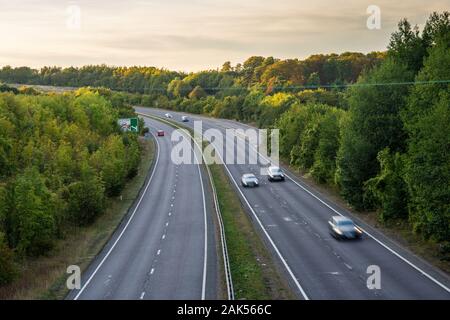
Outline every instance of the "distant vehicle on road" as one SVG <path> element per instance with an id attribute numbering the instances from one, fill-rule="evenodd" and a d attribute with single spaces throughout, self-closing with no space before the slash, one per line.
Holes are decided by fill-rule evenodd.
<path id="1" fill-rule="evenodd" d="M 186 116 L 182 116 L 181 120 L 183 121 L 181 122 L 188 122 L 189 120 L 190 119 Z"/>
<path id="2" fill-rule="evenodd" d="M 165 132 L 162 130 L 158 130 L 157 132 L 157 136 L 160 137 L 165 135 Z"/>
<path id="3" fill-rule="evenodd" d="M 244 174 L 242 177 L 241 182 L 243 187 L 257 187 L 259 186 L 259 182 L 255 175 L 253 174 Z"/>
<path id="4" fill-rule="evenodd" d="M 165 116 L 167 118 L 172 118 L 172 115 L 170 113 L 166 113 Z"/>
<path id="5" fill-rule="evenodd" d="M 333 216 L 328 222 L 331 235 L 337 239 L 360 239 L 363 233 L 361 229 L 357 227 L 351 219 L 346 217 L 340 216 Z"/>
<path id="6" fill-rule="evenodd" d="M 268 180 L 270 181 L 274 181 L 278 180 L 279 181 L 283 181 L 285 180 L 285 176 L 283 171 L 279 167 L 275 166 L 270 166 L 267 171 L 268 175 Z"/>

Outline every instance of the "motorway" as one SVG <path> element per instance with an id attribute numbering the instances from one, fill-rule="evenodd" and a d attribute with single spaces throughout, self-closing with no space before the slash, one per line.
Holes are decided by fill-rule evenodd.
<path id="1" fill-rule="evenodd" d="M 102 251 L 94 260 L 83 274 L 81 290 L 71 290 L 66 299 L 142 299 L 214 299 L 223 298 L 220 293 L 221 279 L 219 273 L 213 208 L 210 187 L 203 168 L 197 164 L 175 164 L 170 160 L 173 143 L 170 139 L 173 128 L 165 124 L 146 118 L 145 122 L 155 137 L 157 148 L 154 165 L 143 189 L 135 204 Z M 159 128 L 167 134 L 163 137 L 156 137 L 156 132 Z"/>
<path id="2" fill-rule="evenodd" d="M 225 168 L 255 225 L 293 289 L 300 299 L 450 299 L 450 281 L 448 275 L 440 271 L 354 216 L 349 212 L 306 184 L 284 168 L 289 175 L 285 182 L 271 183 L 267 181 L 267 177 L 260 175 L 261 164 L 226 164 Z M 234 121 L 215 119 L 158 109 L 135 107 L 137 112 L 162 117 L 169 111 L 173 116 L 173 121 L 180 123 L 181 115 L 188 115 L 191 121 L 184 124 L 193 128 L 193 120 L 202 120 L 203 130 L 217 129 L 224 133 L 227 128 L 249 129 L 249 126 Z M 327 222 L 334 215 L 349 215 L 366 233 L 361 241 L 337 241 L 329 234 Z M 369 266 L 379 266 L 381 273 L 381 289 L 369 289 L 367 285 Z M 261 184 L 260 188 L 246 189 L 242 188 L 239 183 L 242 174 L 252 172 L 260 179 Z M 219 153 L 224 158 L 225 152 L 219 148 Z M 194 188 L 190 187 L 181 192 L 188 192 Z"/>

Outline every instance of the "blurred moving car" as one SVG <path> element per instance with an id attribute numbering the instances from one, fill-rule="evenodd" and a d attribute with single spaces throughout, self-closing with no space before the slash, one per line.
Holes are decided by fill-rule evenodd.
<path id="1" fill-rule="evenodd" d="M 188 122 L 189 120 L 190 119 L 186 116 L 182 116 L 181 120 L 183 121 L 181 122 Z"/>
<path id="2" fill-rule="evenodd" d="M 167 118 L 172 118 L 172 115 L 170 113 L 166 113 L 165 116 Z"/>
<path id="3" fill-rule="evenodd" d="M 157 136 L 160 137 L 160 136 L 164 136 L 165 134 L 163 130 L 158 130 L 157 132 Z"/>
<path id="4" fill-rule="evenodd" d="M 259 186 L 259 182 L 255 175 L 253 174 L 244 174 L 242 177 L 241 182 L 243 187 L 257 187 Z"/>
<path id="5" fill-rule="evenodd" d="M 273 181 L 283 181 L 285 180 L 285 176 L 283 171 L 279 167 L 275 166 L 270 166 L 267 171 L 268 175 L 268 180 L 272 182 Z"/>
<path id="6" fill-rule="evenodd" d="M 357 227 L 351 219 L 343 216 L 333 216 L 328 222 L 331 235 L 337 239 L 360 239 L 363 233 L 361 229 Z"/>

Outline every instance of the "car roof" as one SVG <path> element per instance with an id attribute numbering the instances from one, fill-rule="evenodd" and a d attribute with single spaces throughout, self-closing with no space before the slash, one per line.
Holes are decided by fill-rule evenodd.
<path id="1" fill-rule="evenodd" d="M 281 170 L 281 168 L 277 166 L 270 166 L 269 169 L 269 170 L 273 171 L 271 170 Z"/>
<path id="2" fill-rule="evenodd" d="M 256 177 L 254 174 L 250 173 L 246 174 L 244 174 L 243 177 L 246 178 L 251 178 Z"/>

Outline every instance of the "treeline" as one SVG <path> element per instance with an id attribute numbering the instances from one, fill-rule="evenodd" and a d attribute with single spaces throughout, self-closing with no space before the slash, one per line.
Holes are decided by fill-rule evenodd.
<path id="1" fill-rule="evenodd" d="M 233 95 L 243 93 L 250 87 L 258 87 L 267 93 L 271 93 L 275 91 L 300 91 L 299 86 L 310 86 L 327 85 L 336 86 L 355 82 L 362 70 L 369 69 L 384 59 L 385 53 L 375 52 L 367 54 L 348 52 L 342 54 L 314 55 L 304 60 L 292 59 L 282 60 L 269 57 L 253 56 L 241 64 L 232 67 L 230 62 L 225 62 L 221 69 L 205 71 L 188 74 L 150 67 L 110 67 L 106 65 L 62 68 L 56 67 L 44 67 L 38 70 L 27 67 L 21 67 L 13 68 L 7 65 L 0 70 L 0 81 L 8 83 L 78 87 L 90 86 L 95 87 L 104 87 L 119 91 L 151 95 L 164 95 L 170 98 L 177 97 L 186 97 L 196 89 L 209 94 Z"/>
<path id="2" fill-rule="evenodd" d="M 0 93 L 0 286 L 12 280 L 17 273 L 15 261 L 25 257 L 34 257 L 48 252 L 54 244 L 56 239 L 63 237 L 70 226 L 81 226 L 89 224 L 104 211 L 107 197 L 118 195 L 128 179 L 137 173 L 140 157 L 140 150 L 136 135 L 122 133 L 117 124 L 118 117 L 135 115 L 132 108 L 113 106 L 107 97 L 109 93 L 105 90 L 100 93 L 90 89 L 80 89 L 74 93 L 56 94 L 28 94 Z"/>

